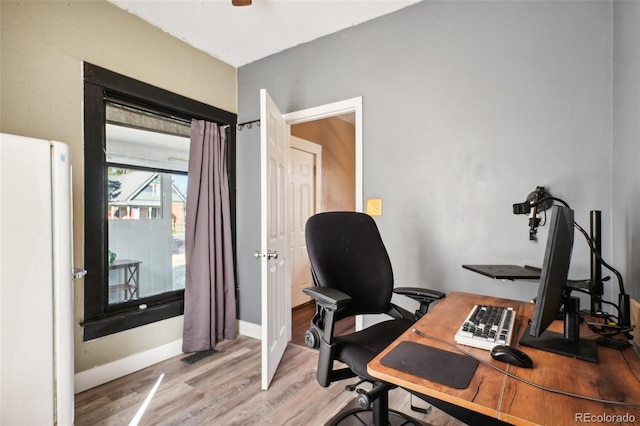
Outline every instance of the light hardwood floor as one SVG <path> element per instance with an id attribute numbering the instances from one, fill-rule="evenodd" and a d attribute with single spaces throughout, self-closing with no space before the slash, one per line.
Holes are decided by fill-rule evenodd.
<path id="1" fill-rule="evenodd" d="M 260 341 L 241 335 L 235 340 L 220 342 L 216 347 L 218 353 L 192 364 L 181 362 L 184 354 L 76 395 L 75 425 L 128 425 L 160 375 L 164 373 L 164 378 L 139 425 L 322 425 L 354 400 L 355 393 L 345 391 L 344 386 L 354 381 L 344 380 L 324 389 L 316 382 L 317 351 L 290 342 L 283 359 L 268 391 L 261 391 L 260 354 Z M 399 388 L 390 392 L 390 406 L 435 426 L 457 426 L 462 423 L 435 409 L 428 415 L 410 412 L 410 395 Z"/>
<path id="2" fill-rule="evenodd" d="M 315 312 L 315 303 L 309 303 L 298 306 L 292 310 L 292 338 L 291 342 L 305 347 L 304 336 L 305 332 L 309 329 L 310 322 Z M 339 335 L 351 333 L 355 331 L 355 321 L 354 317 L 349 317 L 336 322 L 334 330 L 334 335 Z"/>

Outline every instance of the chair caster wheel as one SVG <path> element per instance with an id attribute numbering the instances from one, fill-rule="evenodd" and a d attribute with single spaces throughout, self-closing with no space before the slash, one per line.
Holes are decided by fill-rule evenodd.
<path id="1" fill-rule="evenodd" d="M 359 390 L 358 389 L 357 394 L 358 392 L 357 401 L 360 407 L 366 410 L 368 410 L 369 409 L 371 405 L 371 401 L 368 394 L 363 390 Z"/>
<path id="2" fill-rule="evenodd" d="M 318 349 L 320 345 L 320 337 L 318 331 L 314 329 L 310 329 L 305 332 L 304 338 L 306 346 L 312 349 Z"/>

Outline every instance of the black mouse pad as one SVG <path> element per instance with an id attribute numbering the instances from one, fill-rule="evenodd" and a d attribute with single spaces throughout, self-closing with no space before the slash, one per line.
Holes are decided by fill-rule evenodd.
<path id="1" fill-rule="evenodd" d="M 381 365 L 408 373 L 452 388 L 461 389 L 466 389 L 479 363 L 478 361 L 467 356 L 408 341 L 403 341 L 390 352 L 381 359 Z"/>

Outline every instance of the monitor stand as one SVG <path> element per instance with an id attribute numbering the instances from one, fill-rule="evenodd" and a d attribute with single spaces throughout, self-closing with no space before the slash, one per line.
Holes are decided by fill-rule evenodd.
<path id="1" fill-rule="evenodd" d="M 462 265 L 463 268 L 467 269 L 494 279 L 521 280 L 540 280 L 541 269 L 539 268 L 526 265 L 522 267 L 514 265 Z"/>
<path id="2" fill-rule="evenodd" d="M 564 308 L 564 334 L 549 331 L 545 331 L 538 337 L 532 336 L 530 326 L 527 327 L 519 342 L 522 345 L 594 363 L 598 363 L 597 348 L 595 340 L 588 340 L 580 339 L 578 330 L 579 322 L 579 299 L 575 297 L 565 298 Z"/>

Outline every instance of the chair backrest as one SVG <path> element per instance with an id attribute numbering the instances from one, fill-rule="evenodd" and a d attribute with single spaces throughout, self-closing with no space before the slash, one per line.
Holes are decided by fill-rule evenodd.
<path id="1" fill-rule="evenodd" d="M 346 309 L 338 314 L 338 318 L 365 313 L 383 313 L 389 310 L 393 287 L 393 272 L 389 257 L 374 220 L 366 214 L 355 212 L 327 212 L 314 215 L 308 219 L 305 231 L 307 248 L 315 284 L 322 287 L 335 288 L 351 296 L 352 300 Z"/>

